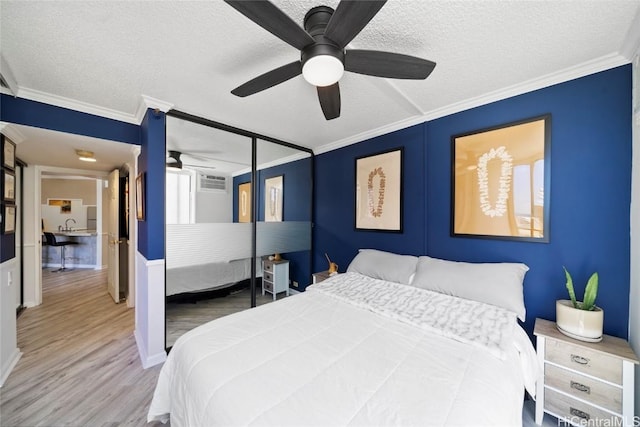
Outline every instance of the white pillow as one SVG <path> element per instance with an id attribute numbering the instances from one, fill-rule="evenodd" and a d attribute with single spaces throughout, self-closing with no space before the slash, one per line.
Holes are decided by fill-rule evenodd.
<path id="1" fill-rule="evenodd" d="M 477 301 L 501 307 L 516 313 L 519 319 L 524 321 L 526 312 L 523 296 L 523 282 L 525 274 L 529 269 L 527 265 L 520 263 L 471 263 L 451 261 L 422 256 L 419 259 L 412 285 L 421 288 L 463 298 Z"/>
<path id="2" fill-rule="evenodd" d="M 402 255 L 371 249 L 360 249 L 359 253 L 352 261 L 347 269 L 347 272 L 356 272 L 374 278 L 404 284 L 409 284 L 415 272 L 418 261 L 418 257 L 409 255 Z"/>

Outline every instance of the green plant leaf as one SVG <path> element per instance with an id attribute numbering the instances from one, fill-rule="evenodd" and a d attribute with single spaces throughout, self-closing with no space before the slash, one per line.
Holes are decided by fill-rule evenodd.
<path id="1" fill-rule="evenodd" d="M 576 300 L 574 288 L 572 278 L 570 274 L 567 269 L 563 266 L 564 272 L 565 270 L 566 280 L 566 287 L 567 289 L 574 308 L 579 308 Z"/>
<path id="2" fill-rule="evenodd" d="M 598 287 L 598 272 L 594 272 L 588 281 L 585 290 L 582 307 L 583 310 L 594 310 L 595 306 L 595 300 L 597 295 Z"/>

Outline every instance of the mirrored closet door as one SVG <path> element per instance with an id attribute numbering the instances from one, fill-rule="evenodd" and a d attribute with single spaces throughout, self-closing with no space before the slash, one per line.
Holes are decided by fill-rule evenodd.
<path id="1" fill-rule="evenodd" d="M 166 347 L 170 348 L 178 337 L 195 327 L 217 318 L 286 297 L 294 290 L 309 283 L 311 276 L 312 152 L 286 143 L 269 141 L 244 131 L 177 112 L 169 112 L 167 116 L 166 140 L 167 158 L 166 189 L 166 278 Z"/>

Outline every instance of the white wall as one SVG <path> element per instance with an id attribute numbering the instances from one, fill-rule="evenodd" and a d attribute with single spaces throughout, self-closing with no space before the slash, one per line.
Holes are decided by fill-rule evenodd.
<path id="1" fill-rule="evenodd" d="M 41 236 L 41 232 L 39 224 L 39 213 L 41 204 L 40 195 L 40 170 L 38 166 L 29 166 L 24 169 L 24 192 L 25 196 L 23 205 L 24 219 L 24 304 L 27 308 L 41 304 L 40 279 L 39 269 L 42 263 Z"/>
<path id="2" fill-rule="evenodd" d="M 2 385 L 19 359 L 21 354 L 17 346 L 17 332 L 15 298 L 15 289 L 18 285 L 16 278 L 16 272 L 18 267 L 15 258 L 0 264 L 0 320 L 2 323 L 0 330 L 0 386 Z"/>
<path id="3" fill-rule="evenodd" d="M 233 198 L 231 192 L 221 193 L 200 191 L 195 193 L 196 217 L 196 223 L 231 223 L 233 220 L 233 207 L 232 209 Z"/>
<path id="4" fill-rule="evenodd" d="M 630 275 L 629 338 L 631 345 L 638 356 L 640 356 L 640 243 L 640 50 L 635 57 L 633 71 L 634 76 L 633 103 L 634 109 L 633 142 L 632 172 L 631 223 L 631 247 L 630 258 L 631 270 Z M 635 391 L 635 415 L 640 414 L 640 369 L 636 366 Z"/>

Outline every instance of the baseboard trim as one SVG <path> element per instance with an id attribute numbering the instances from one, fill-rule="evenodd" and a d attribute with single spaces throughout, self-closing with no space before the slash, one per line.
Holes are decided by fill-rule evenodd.
<path id="1" fill-rule="evenodd" d="M 17 347 L 13 353 L 11 358 L 9 362 L 3 370 L 2 375 L 0 378 L 0 388 L 1 388 L 12 371 L 18 362 L 22 355 L 22 353 Z"/>
<path id="2" fill-rule="evenodd" d="M 91 265 L 87 264 L 73 264 L 65 263 L 65 268 L 70 269 L 80 268 L 87 269 L 93 269 L 98 270 L 102 269 L 102 266 Z M 58 263 L 43 263 L 43 267 L 46 268 L 60 268 L 61 265 Z"/>
<path id="3" fill-rule="evenodd" d="M 150 356 L 147 353 L 146 348 L 143 348 L 143 341 L 139 335 L 138 330 L 134 330 L 134 335 L 139 354 L 143 369 L 146 369 L 155 366 L 164 362 L 167 356 L 166 351 L 163 351 L 157 354 Z"/>

